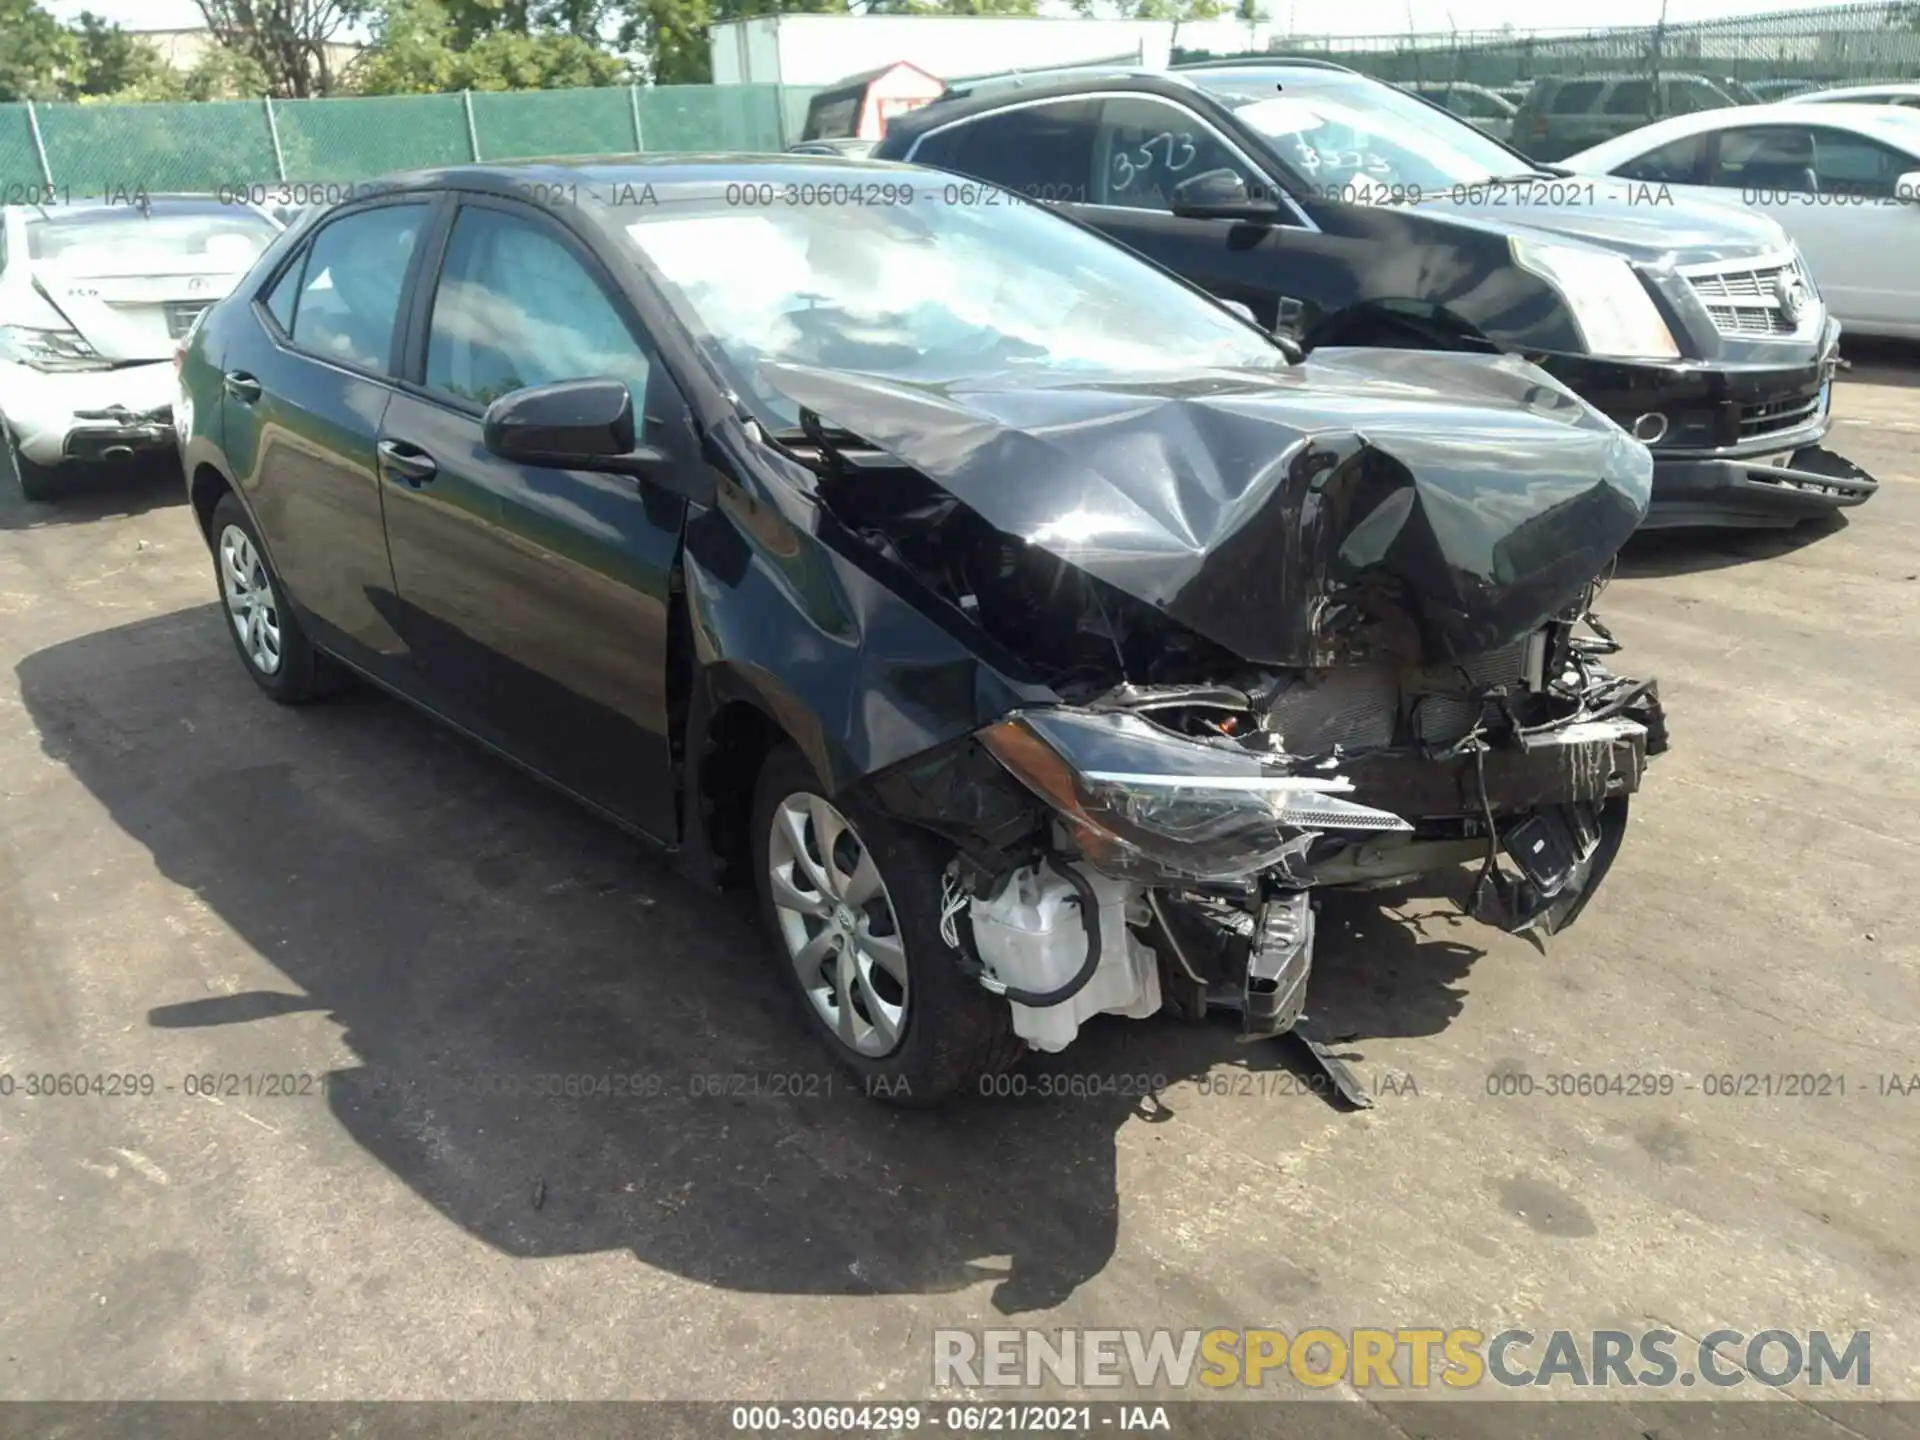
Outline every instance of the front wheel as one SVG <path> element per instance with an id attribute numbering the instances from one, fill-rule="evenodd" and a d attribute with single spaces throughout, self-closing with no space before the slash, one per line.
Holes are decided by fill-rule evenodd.
<path id="1" fill-rule="evenodd" d="M 985 1075 L 1012 1068 L 1026 1047 L 1011 1031 L 1011 1011 L 961 970 L 959 954 L 941 938 L 939 918 L 945 856 L 932 839 L 846 796 L 831 798 L 798 749 L 786 745 L 769 757 L 759 777 L 754 808 L 755 873 L 764 924 L 779 954 L 784 980 L 809 1026 L 870 1097 L 924 1106 L 947 1099 Z"/>

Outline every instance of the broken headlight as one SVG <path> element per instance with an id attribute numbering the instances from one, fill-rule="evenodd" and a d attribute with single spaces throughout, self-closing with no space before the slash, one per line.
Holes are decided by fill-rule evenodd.
<path id="1" fill-rule="evenodd" d="M 1004 767 L 1056 811 L 1094 867 L 1117 878 L 1183 877 L 1214 882 L 1241 880 L 1273 867 L 1299 848 L 1303 833 L 1329 830 L 1404 831 L 1412 828 L 1396 815 L 1339 798 L 1352 784 L 1333 775 L 1301 776 L 1254 752 L 1182 739 L 1132 715 L 1052 709 L 1022 712 L 979 733 L 982 744 Z"/>

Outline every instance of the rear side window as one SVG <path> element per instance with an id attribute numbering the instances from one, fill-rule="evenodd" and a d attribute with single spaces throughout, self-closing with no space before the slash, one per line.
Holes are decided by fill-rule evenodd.
<path id="1" fill-rule="evenodd" d="M 1039 200 L 1083 202 L 1090 199 L 1098 107 L 1097 101 L 1071 100 L 993 113 L 924 139 L 911 157 L 915 163 L 932 165 L 988 181 Z"/>
<path id="2" fill-rule="evenodd" d="M 423 204 L 399 204 L 355 212 L 328 223 L 314 236 L 308 251 L 289 332 L 295 344 L 318 355 L 385 374 L 388 369 L 405 277 L 428 208 Z"/>
<path id="3" fill-rule="evenodd" d="M 266 307 L 283 333 L 292 336 L 297 299 L 305 268 L 306 252 L 303 251 L 286 269 L 265 300 Z"/>
<path id="4" fill-rule="evenodd" d="M 1614 86 L 1605 103 L 1605 113 L 1612 115 L 1646 115 L 1650 113 L 1652 94 L 1651 82 L 1644 80 L 1623 81 Z"/>
<path id="5" fill-rule="evenodd" d="M 1560 88 L 1551 99 L 1550 112 L 1556 114 L 1581 114 L 1590 111 L 1598 99 L 1603 88 L 1603 81 L 1579 81 L 1570 83 Z"/>

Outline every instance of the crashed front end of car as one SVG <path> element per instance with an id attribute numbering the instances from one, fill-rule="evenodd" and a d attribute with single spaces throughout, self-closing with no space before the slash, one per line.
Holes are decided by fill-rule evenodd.
<path id="1" fill-rule="evenodd" d="M 1512 358 L 1324 350 L 1305 366 L 1142 379 L 929 385 L 791 365 L 767 365 L 765 379 L 800 407 L 806 441 L 787 450 L 817 476 L 819 502 L 870 555 L 1043 681 L 1048 696 L 866 778 L 883 808 L 952 842 L 942 926 L 983 985 L 1012 1003 L 1015 1030 L 1037 1049 L 1062 1049 L 1091 1014 L 1237 1008 L 1248 1034 L 1283 1034 L 1302 1019 L 1311 975 L 1315 888 L 1390 884 L 1478 863 L 1469 910 L 1505 930 L 1555 933 L 1576 919 L 1613 863 L 1647 761 L 1667 743 L 1655 683 L 1611 672 L 1616 644 L 1591 611 L 1606 571 L 1648 508 L 1652 466 L 1646 449 L 1539 370 Z"/>

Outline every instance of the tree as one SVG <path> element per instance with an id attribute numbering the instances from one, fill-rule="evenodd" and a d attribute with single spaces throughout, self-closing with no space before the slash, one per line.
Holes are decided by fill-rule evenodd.
<path id="1" fill-rule="evenodd" d="M 92 13 L 82 11 L 71 30 L 76 50 L 65 81 L 68 98 L 110 95 L 162 82 L 161 77 L 172 72 L 160 52 L 149 42 Z"/>
<path id="2" fill-rule="evenodd" d="M 621 83 L 627 74 L 624 61 L 594 41 L 566 32 L 521 33 L 500 28 L 474 37 L 463 34 L 461 22 L 441 0 L 391 0 L 376 27 L 374 42 L 353 71 L 354 87 L 362 94 L 422 94 L 464 90 L 495 91 L 603 86 Z"/>
<path id="3" fill-rule="evenodd" d="M 0 0 L 0 102 L 54 99 L 61 93 L 60 76 L 75 62 L 76 46 L 73 35 L 34 0 Z"/>
<path id="4" fill-rule="evenodd" d="M 338 42 L 347 27 L 366 13 L 371 0 L 195 0 L 208 29 L 222 47 L 255 63 L 267 80 L 271 92 L 284 98 L 305 98 L 329 93 L 336 81 L 329 46 Z"/>

